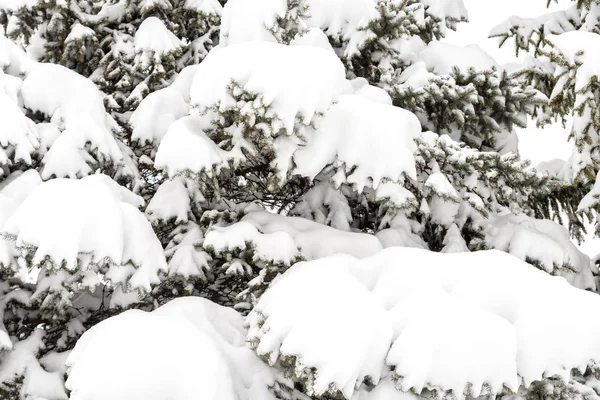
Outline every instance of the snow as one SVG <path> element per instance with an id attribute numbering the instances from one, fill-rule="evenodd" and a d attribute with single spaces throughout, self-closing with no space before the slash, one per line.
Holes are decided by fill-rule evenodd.
<path id="1" fill-rule="evenodd" d="M 204 14 L 208 16 L 211 15 L 221 16 L 223 11 L 223 6 L 216 0 L 185 0 L 185 8 L 199 12 Z"/>
<path id="2" fill-rule="evenodd" d="M 131 138 L 143 144 L 148 143 L 159 144 L 172 123 L 188 114 L 188 106 L 180 93 L 171 87 L 167 87 L 149 94 L 138 106 L 131 116 L 130 123 L 133 129 Z"/>
<path id="3" fill-rule="evenodd" d="M 187 222 L 191 211 L 191 206 L 188 191 L 182 179 L 177 178 L 172 180 L 168 180 L 161 184 L 147 206 L 146 211 L 146 215 L 151 222 L 160 221 L 168 221 L 175 218 L 176 223 Z"/>
<path id="4" fill-rule="evenodd" d="M 16 103 L 6 94 L 0 92 L 0 118 L 3 122 L 0 132 L 0 164 L 4 165 L 13 163 L 23 162 L 30 165 L 32 162 L 32 155 L 40 146 L 37 129 L 34 123 L 24 115 Z"/>
<path id="5" fill-rule="evenodd" d="M 38 111 L 50 117 L 52 122 L 58 126 L 61 132 L 43 158 L 42 178 L 47 179 L 53 176 L 60 177 L 79 177 L 91 174 L 96 163 L 108 163 L 118 166 L 126 176 L 134 176 L 137 171 L 131 169 L 113 133 L 115 123 L 105 111 L 101 93 L 91 81 L 62 66 L 48 63 L 36 63 L 30 70 L 23 82 L 21 89 L 24 106 L 33 111 Z M 85 148 L 89 145 L 89 153 Z"/>
<path id="6" fill-rule="evenodd" d="M 383 180 L 390 180 L 396 182 L 401 181 L 404 174 L 416 180 L 416 172 L 413 153 L 416 149 L 415 138 L 420 134 L 421 126 L 416 116 L 408 111 L 389 105 L 375 103 L 362 96 L 352 95 L 345 95 L 327 112 L 314 133 L 307 141 L 306 146 L 299 148 L 294 155 L 295 173 L 312 179 L 323 170 L 323 168 L 337 160 L 345 167 L 346 179 L 348 183 L 356 185 L 358 192 L 362 192 L 363 188 L 368 186 L 376 189 Z M 381 163 L 384 158 L 387 163 Z M 371 132 L 370 136 L 364 133 Z"/>
<path id="7" fill-rule="evenodd" d="M 84 26 L 77 22 L 71 27 L 69 35 L 65 38 L 65 43 L 69 43 L 69 42 L 82 39 L 86 37 L 94 37 L 95 33 L 93 29 Z"/>
<path id="8" fill-rule="evenodd" d="M 143 69 L 148 68 L 153 62 L 160 63 L 162 57 L 167 54 L 180 50 L 184 47 L 183 43 L 172 33 L 166 27 L 162 21 L 156 17 L 148 17 L 141 23 L 136 32 L 134 38 L 134 46 L 136 54 L 136 63 L 139 63 Z"/>
<path id="9" fill-rule="evenodd" d="M 12 351 L 4 354 L 0 357 L 0 381 L 7 383 L 12 382 L 17 378 L 23 376 L 23 383 L 19 395 L 23 398 L 42 399 L 49 398 L 59 400 L 67 400 L 68 397 L 64 389 L 62 375 L 57 371 L 47 372 L 40 364 L 35 355 L 45 346 L 42 340 L 44 334 L 42 329 L 36 329 L 30 336 L 23 340 L 16 342 Z"/>
<path id="10" fill-rule="evenodd" d="M 351 210 L 347 200 L 342 192 L 326 184 L 318 183 L 304 195 L 302 201 L 296 204 L 290 213 L 291 215 L 298 216 L 345 231 L 350 231 L 350 223 L 352 220 Z"/>
<path id="11" fill-rule="evenodd" d="M 392 106 L 390 96 L 381 89 L 368 85 L 365 79 L 345 80 L 342 63 L 334 54 L 318 48 L 301 46 L 286 46 L 268 42 L 250 42 L 212 50 L 207 58 L 194 70 L 175 82 L 176 89 L 170 90 L 168 95 L 156 92 L 156 100 L 174 97 L 169 105 L 162 108 L 171 116 L 170 109 L 182 101 L 175 91 L 185 95 L 185 85 L 191 73 L 195 73 L 191 90 L 192 114 L 171 124 L 158 149 L 156 156 L 156 167 L 164 170 L 172 177 L 182 173 L 206 173 L 210 176 L 222 168 L 234 167 L 246 159 L 242 149 L 251 153 L 257 150 L 239 132 L 232 134 L 232 148 L 224 151 L 206 135 L 214 127 L 211 107 L 218 106 L 221 113 L 231 109 L 250 114 L 263 104 L 268 104 L 267 117 L 275 117 L 269 128 L 272 132 L 275 158 L 272 163 L 281 181 L 285 181 L 290 173 L 314 179 L 325 167 L 332 165 L 341 172 L 335 180 L 336 185 L 346 182 L 355 185 L 360 193 L 364 187 L 377 188 L 383 181 L 402 182 L 405 175 L 414 178 L 416 174 L 413 152 L 417 149 L 414 140 L 422 129 L 417 117 L 408 111 Z M 157 102 L 149 99 L 143 102 L 132 119 L 136 139 L 143 134 L 137 131 L 139 124 L 152 120 L 151 111 Z M 245 90 L 260 96 L 253 104 L 243 102 L 238 104 L 227 90 L 232 81 Z M 305 126 L 297 127 L 298 117 Z M 392 160 L 381 164 L 381 159 Z M 284 133 L 279 133 L 283 123 Z M 248 124 L 254 124 L 252 116 Z"/>
<path id="12" fill-rule="evenodd" d="M 287 6 L 287 2 L 283 0 L 230 0 L 225 5 L 223 9 L 219 42 L 221 46 L 225 46 L 250 41 L 277 41 L 268 28 L 275 26 L 277 17 L 285 17 Z"/>
<path id="13" fill-rule="evenodd" d="M 142 199 L 129 192 L 106 176 L 96 175 L 77 180 L 63 179 L 54 179 L 36 186 L 3 225 L 2 232 L 5 240 L 16 240 L 16 246 L 33 255 L 32 265 L 46 265 L 54 269 L 62 264 L 66 269 L 83 271 L 103 265 L 111 265 L 111 269 L 120 268 L 135 288 L 150 290 L 150 283 L 158 283 L 157 272 L 166 269 L 166 264 L 161 246 L 149 223 L 136 207 L 143 203 Z M 126 268 L 130 263 L 136 268 Z"/>
<path id="14" fill-rule="evenodd" d="M 374 254 L 383 247 L 375 236 L 369 234 L 341 231 L 331 227 L 299 217 L 291 217 L 270 213 L 266 211 L 250 211 L 242 218 L 241 222 L 252 224 L 256 229 L 266 235 L 273 233 L 285 233 L 291 237 L 306 259 L 315 259 L 339 253 L 349 254 L 359 258 L 365 257 Z M 278 243 L 273 243 L 274 247 Z M 326 242 L 327 246 L 322 245 Z"/>
<path id="15" fill-rule="evenodd" d="M 523 18 L 516 16 L 512 16 L 490 30 L 489 37 L 500 37 L 514 29 L 522 39 L 536 41 L 538 38 L 531 39 L 534 33 L 538 36 L 536 32 L 539 31 L 546 37 L 553 34 L 558 35 L 563 33 L 577 30 L 577 26 L 581 23 L 580 13 L 575 4 L 565 10 L 546 13 L 536 18 Z"/>
<path id="16" fill-rule="evenodd" d="M 482 48 L 477 45 L 459 46 L 441 42 L 433 41 L 424 50 L 420 52 L 419 57 L 425 64 L 429 72 L 433 72 L 437 75 L 449 75 L 454 67 L 458 68 L 461 72 L 465 73 L 470 68 L 480 71 L 488 70 L 499 66 L 494 59 L 485 52 Z"/>
<path id="17" fill-rule="evenodd" d="M 579 251 L 577 247 L 572 243 L 567 229 L 549 220 L 540 220 L 521 215 L 517 215 L 506 212 L 490 218 L 487 222 L 485 242 L 489 247 L 507 252 L 523 260 L 531 259 L 537 261 L 546 272 L 562 276 L 575 286 L 584 289 L 596 289 L 593 273 L 597 272 L 596 267 L 592 265 L 588 256 Z"/>
<path id="18" fill-rule="evenodd" d="M 249 41 L 277 41 L 269 29 L 276 25 L 277 18 L 284 18 L 288 9 L 287 0 L 231 0 L 226 3 L 223 12 L 220 41 L 221 45 L 226 46 Z M 349 40 L 361 26 L 367 23 L 375 14 L 374 0 L 307 0 L 309 18 L 300 23 L 307 28 L 316 28 L 321 30 L 333 39 Z"/>
<path id="19" fill-rule="evenodd" d="M 348 256 L 337 256 L 333 266 L 330 259 L 322 259 L 308 263 L 297 264 L 285 274 L 263 296 L 247 320 L 250 326 L 248 337 L 251 342 L 257 341 L 256 351 L 258 355 L 267 357 L 270 364 L 274 364 L 281 356 L 299 356 L 294 370 L 301 376 L 308 373 L 304 368 L 317 368 L 318 372 L 307 389 L 308 394 L 318 396 L 327 393 L 331 383 L 350 399 L 356 384 L 368 376 L 376 383 L 379 379 L 392 336 L 392 327 L 384 309 L 378 306 L 377 301 L 363 285 L 346 272 L 348 265 L 356 261 Z M 296 290 L 301 287 L 310 287 L 310 296 L 300 296 Z M 304 306 L 296 306 L 300 299 Z"/>
<path id="20" fill-rule="evenodd" d="M 498 251 L 446 254 L 406 248 L 390 248 L 361 260 L 343 254 L 295 265 L 273 283 L 247 318 L 248 338 L 258 355 L 265 355 L 271 363 L 292 356 L 296 357 L 290 366 L 309 387 L 309 395 L 318 395 L 337 388 L 349 399 L 367 374 L 376 385 L 380 378 L 396 380 L 398 389 L 420 393 L 422 389 L 449 391 L 457 398 L 499 393 L 504 386 L 516 392 L 521 384 L 528 386 L 532 381 L 556 374 L 567 380 L 573 368 L 582 370 L 600 355 L 600 344 L 596 339 L 600 332 L 600 318 L 596 311 L 600 305 L 598 295 L 571 287 L 563 278 L 553 277 L 506 253 Z M 574 334 L 579 338 L 575 342 L 563 339 Z M 384 365 L 394 368 L 386 376 Z"/>
<path id="21" fill-rule="evenodd" d="M 230 151 L 221 150 L 204 132 L 210 128 L 211 121 L 207 118 L 201 118 L 196 115 L 182 117 L 170 126 L 157 151 L 155 161 L 156 168 L 165 170 L 171 178 L 183 172 L 199 173 L 204 172 L 210 174 L 213 168 L 217 171 L 223 166 L 228 165 L 229 161 L 235 162 L 244 158 L 242 151 L 244 140 L 235 145 Z"/>
<path id="22" fill-rule="evenodd" d="M 217 104 L 221 112 L 235 106 L 235 101 L 227 89 L 233 80 L 243 89 L 260 96 L 262 103 L 270 106 L 270 112 L 281 121 L 288 133 L 292 133 L 297 117 L 305 125 L 310 123 L 316 113 L 324 113 L 345 89 L 345 72 L 343 64 L 334 54 L 320 48 L 304 46 L 287 46 L 274 43 L 257 41 L 244 43 L 223 48 L 214 48 L 198 67 L 191 89 L 191 104 L 202 111 Z"/>
<path id="23" fill-rule="evenodd" d="M 365 26 L 370 19 L 376 16 L 376 13 L 373 0 L 308 0 L 310 17 L 307 23 L 309 27 L 314 27 L 322 29 L 328 36 L 336 39 L 349 40 L 351 36 L 355 34 L 360 27 Z"/>
<path id="24" fill-rule="evenodd" d="M 272 372 L 245 346 L 243 320 L 234 310 L 218 306 L 205 299 L 188 297 L 175 300 L 150 313 L 137 310 L 131 310 L 97 324 L 83 335 L 67 359 L 68 375 L 66 386 L 71 392 L 70 400 L 162 400 L 166 398 L 175 398 L 179 400 L 191 400 L 200 398 L 208 400 L 264 400 L 276 399 L 267 387 L 275 382 Z"/>
<path id="25" fill-rule="evenodd" d="M 251 245 L 254 252 L 254 262 L 258 262 L 264 260 L 291 265 L 298 255 L 298 249 L 291 235 L 284 231 L 271 232 L 265 233 L 260 232 L 255 225 L 247 221 L 242 221 L 226 227 L 215 227 L 207 233 L 203 245 L 205 248 L 210 249 L 218 253 L 225 253 L 235 249 L 246 249 Z"/>
<path id="26" fill-rule="evenodd" d="M 332 45 L 331 45 L 327 36 L 321 29 L 315 28 L 309 28 L 307 32 L 300 36 L 296 36 L 290 43 L 290 45 L 309 46 L 318 47 L 331 52 L 334 52 Z"/>

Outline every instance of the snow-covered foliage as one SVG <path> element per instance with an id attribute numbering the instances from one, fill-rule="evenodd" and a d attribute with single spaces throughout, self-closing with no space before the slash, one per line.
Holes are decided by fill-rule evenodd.
<path id="1" fill-rule="evenodd" d="M 117 400 L 161 400 L 167 398 L 182 400 L 204 399 L 209 400 L 268 400 L 277 398 L 268 388 L 275 385 L 275 374 L 245 346 L 245 333 L 242 317 L 234 310 L 217 305 L 205 299 L 188 297 L 175 300 L 150 313 L 138 310 L 130 310 L 100 323 L 84 334 L 66 360 L 68 375 L 66 386 L 70 391 L 70 400 L 112 399 Z M 115 359 L 124 359 L 121 363 L 115 364 Z M 99 373 L 104 379 L 96 379 Z"/>
<path id="2" fill-rule="evenodd" d="M 599 153 L 598 141 L 600 128 L 598 110 L 598 76 L 600 69 L 596 54 L 599 38 L 597 29 L 600 16 L 600 3 L 586 0 L 574 2 L 567 10 L 548 13 L 536 18 L 524 18 L 514 17 L 496 27 L 491 31 L 490 36 L 499 38 L 501 44 L 512 38 L 518 50 L 530 51 L 535 58 L 529 58 L 517 72 L 526 83 L 534 85 L 549 97 L 549 102 L 537 112 L 539 124 L 545 124 L 556 118 L 571 120 L 571 138 L 575 144 L 574 152 L 557 176 L 567 184 L 569 189 L 557 191 L 562 201 L 569 204 L 563 207 L 568 214 L 574 233 L 580 237 L 582 224 L 581 213 L 586 212 L 589 218 L 598 210 L 597 189 L 592 188 L 598 171 Z"/>
<path id="3" fill-rule="evenodd" d="M 15 400 L 165 399 L 414 400 L 486 396 L 507 400 L 600 400 L 598 362 L 598 269 L 570 240 L 567 230 L 549 219 L 568 213 L 571 224 L 579 223 L 575 212 L 599 205 L 600 185 L 589 191 L 596 172 L 596 92 L 595 32 L 581 38 L 584 52 L 569 46 L 571 31 L 535 46 L 551 58 L 527 60 L 527 68 L 501 67 L 478 46 L 455 46 L 441 39 L 468 16 L 462 0 L 212 0 L 70 1 L 0 0 L 0 188 L 0 398 Z M 568 162 L 550 162 L 535 170 L 518 157 L 516 127 L 550 110 L 561 116 L 576 111 L 574 134 L 580 149 Z M 553 34 L 590 27 L 597 5 L 583 2 L 556 25 L 550 17 L 534 22 Z M 523 36 L 529 21 L 513 19 Z"/>
<path id="4" fill-rule="evenodd" d="M 119 113 L 133 108 L 150 92 L 165 86 L 175 74 L 187 65 L 195 64 L 202 60 L 218 39 L 222 5 L 216 0 L 190 0 L 164 1 L 146 0 L 134 2 L 120 0 L 112 2 L 93 3 L 85 1 L 75 1 L 70 3 L 35 1 L 4 1 L 0 3 L 0 19 L 8 37 L 25 46 L 30 54 L 38 60 L 61 64 L 92 79 L 103 91 L 110 107 Z"/>
<path id="5" fill-rule="evenodd" d="M 422 250 L 394 248 L 360 260 L 345 254 L 297 264 L 273 284 L 247 318 L 248 338 L 256 352 L 270 364 L 284 371 L 302 386 L 307 394 L 314 397 L 343 395 L 347 399 L 362 398 L 359 391 L 368 390 L 391 378 L 397 390 L 442 398 L 447 395 L 457 399 L 513 393 L 545 378 L 556 377 L 566 385 L 574 374 L 596 368 L 594 361 L 600 357 L 600 348 L 595 337 L 600 334 L 600 319 L 596 311 L 600 305 L 597 295 L 575 289 L 562 279 L 552 277 L 504 253 L 495 251 L 444 255 Z M 583 340 L 564 342 L 563 337 L 575 334 Z M 581 305 L 576 312 L 568 303 Z"/>

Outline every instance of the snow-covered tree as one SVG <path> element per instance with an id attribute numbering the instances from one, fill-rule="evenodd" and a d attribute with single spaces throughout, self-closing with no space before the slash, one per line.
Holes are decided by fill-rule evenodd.
<path id="1" fill-rule="evenodd" d="M 570 240 L 568 230 L 548 219 L 572 203 L 561 198 L 571 189 L 553 176 L 533 170 L 516 154 L 516 128 L 545 109 L 552 75 L 546 74 L 545 88 L 498 64 L 477 46 L 458 47 L 442 42 L 445 32 L 468 18 L 461 0 L 334 0 L 125 1 L 1 3 L 7 37 L 0 37 L 0 113 L 9 128 L 0 130 L 0 395 L 13 399 L 89 400 L 296 399 L 371 400 L 480 397 L 514 399 L 552 398 L 598 400 L 598 322 L 597 268 Z M 454 374 L 442 373 L 448 362 L 456 366 Z"/>
<path id="2" fill-rule="evenodd" d="M 24 46 L 32 56 L 41 61 L 61 64 L 93 80 L 105 94 L 106 104 L 118 113 L 133 109 L 148 93 L 167 85 L 177 72 L 186 66 L 200 62 L 215 43 L 218 36 L 222 6 L 215 0 L 187 0 L 165 1 L 157 0 L 92 2 L 83 0 L 67 2 L 5 2 L 0 8 L 0 20 L 4 26 L 7 36 Z"/>
<path id="3" fill-rule="evenodd" d="M 119 127 L 105 109 L 100 91 L 92 82 L 63 66 L 37 62 L 29 58 L 12 42 L 0 36 L 0 57 L 3 71 L 0 97 L 4 127 L 1 132 L 0 219 L 0 275 L 2 298 L 0 329 L 2 353 L 0 357 L 0 393 L 3 398 L 24 399 L 52 394 L 53 398 L 66 398 L 61 375 L 50 367 L 44 369 L 42 360 L 60 357 L 58 352 L 70 349 L 85 329 L 126 306 L 139 302 L 140 296 L 151 291 L 151 285 L 159 283 L 159 273 L 167 270 L 163 250 L 149 222 L 140 210 L 145 201 L 135 193 L 143 185 L 132 151 L 118 139 Z M 40 387 L 46 380 L 51 386 Z"/>
<path id="4" fill-rule="evenodd" d="M 600 128 L 597 99 L 599 91 L 597 81 L 599 70 L 594 53 L 599 42 L 598 29 L 600 7 L 597 1 L 576 1 L 564 11 L 551 12 L 536 18 L 513 17 L 492 30 L 490 36 L 499 38 L 501 45 L 508 41 L 513 41 L 517 51 L 527 51 L 531 54 L 517 71 L 526 83 L 534 86 L 548 96 L 549 101 L 536 110 L 539 125 L 544 125 L 557 119 L 569 124 L 575 149 L 571 157 L 564 163 L 547 166 L 551 176 L 565 183 L 558 186 L 556 197 L 562 199 L 563 212 L 567 213 L 574 235 L 581 237 L 584 224 L 582 213 L 591 219 L 598 210 L 598 189 L 594 184 L 599 167 L 598 142 Z"/>

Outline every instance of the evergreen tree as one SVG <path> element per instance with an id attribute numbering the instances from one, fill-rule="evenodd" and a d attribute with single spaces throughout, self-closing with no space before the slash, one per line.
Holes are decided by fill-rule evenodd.
<path id="1" fill-rule="evenodd" d="M 516 154 L 516 127 L 524 127 L 528 116 L 581 112 L 582 146 L 590 147 L 588 161 L 595 158 L 593 77 L 580 51 L 548 53 L 551 64 L 540 61 L 515 74 L 503 68 L 476 46 L 458 47 L 439 41 L 468 16 L 461 0 L 311 0 L 145 1 L 34 3 L 5 7 L 0 16 L 8 37 L 0 36 L 0 115 L 9 127 L 0 133 L 0 397 L 88 400 L 240 399 L 338 399 L 357 400 L 486 397 L 597 399 L 600 321 L 594 311 L 598 304 L 597 291 L 597 267 L 570 241 L 567 229 L 548 219 L 573 209 L 573 197 L 583 191 L 533 169 Z M 575 5 L 581 28 L 595 3 Z M 583 206 L 598 206 L 597 188 L 584 198 Z M 440 373 L 450 361 L 458 366 L 454 375 Z"/>
<path id="2" fill-rule="evenodd" d="M 3 8 L 0 12 L 0 17 L 8 37 L 21 44 L 40 61 L 61 64 L 93 80 L 106 95 L 105 102 L 117 117 L 124 112 L 133 110 L 148 93 L 166 86 L 174 76 L 186 66 L 200 62 L 212 46 L 216 44 L 222 7 L 216 0 L 192 0 L 163 1 L 145 0 L 133 2 L 122 0 L 105 2 L 73 1 L 68 3 L 58 2 L 30 2 Z"/>
<path id="3" fill-rule="evenodd" d="M 594 1 L 576 1 L 566 10 L 549 13 L 538 18 L 526 19 L 515 17 L 493 29 L 490 36 L 499 38 L 501 46 L 507 41 L 513 40 L 517 51 L 529 51 L 533 57 L 529 57 L 519 72 L 525 84 L 534 86 L 549 97 L 549 101 L 539 106 L 534 115 L 538 117 L 538 124 L 542 126 L 557 120 L 570 124 L 570 137 L 576 146 L 574 152 L 567 162 L 550 172 L 560 183 L 556 185 L 555 197 L 561 200 L 562 211 L 567 213 L 572 233 L 581 240 L 584 231 L 585 216 L 590 221 L 597 212 L 597 192 L 593 187 L 598 169 L 598 130 L 597 79 L 598 69 L 594 66 L 595 58 L 593 54 L 598 36 L 599 12 L 600 5 Z"/>

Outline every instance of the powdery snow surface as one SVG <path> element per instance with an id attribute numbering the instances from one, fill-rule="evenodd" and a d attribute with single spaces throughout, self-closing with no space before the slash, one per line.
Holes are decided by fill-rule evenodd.
<path id="1" fill-rule="evenodd" d="M 567 381 L 573 367 L 584 371 L 591 359 L 600 359 L 600 316 L 597 312 L 600 300 L 595 294 L 574 288 L 560 277 L 553 277 L 506 253 L 497 251 L 453 254 L 444 254 L 409 248 L 391 248 L 360 260 L 345 254 L 297 264 L 272 284 L 247 318 L 248 338 L 258 354 L 273 362 L 293 356 L 297 359 L 292 368 L 309 382 L 309 394 L 319 395 L 339 389 L 347 398 L 364 398 L 364 393 L 354 391 L 367 376 L 376 384 L 385 374 L 383 390 L 391 384 L 388 380 L 393 377 L 398 380 L 396 388 L 402 391 L 429 389 L 449 391 L 461 400 L 466 394 L 475 397 L 487 393 L 498 393 L 504 385 L 514 391 L 546 376 L 558 375 Z M 579 340 L 565 342 L 563 338 L 574 334 Z M 393 372 L 386 372 L 384 365 L 395 368 Z"/>
<path id="2" fill-rule="evenodd" d="M 32 177 L 35 188 L 18 206 L 2 226 L 3 241 L 14 240 L 17 247 L 33 249 L 33 265 L 43 264 L 47 260 L 56 265 L 64 264 L 68 270 L 80 269 L 85 270 L 92 265 L 104 264 L 113 265 L 106 275 L 116 283 L 125 284 L 126 278 L 134 288 L 150 290 L 150 284 L 158 282 L 157 272 L 167 268 L 161 244 L 156 237 L 149 222 L 137 208 L 143 204 L 143 200 L 104 175 L 94 175 L 78 180 L 56 179 L 40 184 Z M 12 185 L 27 178 L 27 174 L 22 174 Z M 10 185 L 3 189 L 10 190 Z"/>
<path id="3" fill-rule="evenodd" d="M 219 306 L 203 298 L 179 298 L 150 313 L 137 310 L 131 310 L 96 325 L 83 335 L 67 359 L 68 375 L 66 386 L 71 392 L 70 400 L 162 400 L 169 398 L 180 400 L 263 400 L 276 399 L 267 387 L 275 382 L 271 370 L 245 346 L 245 334 L 242 317 L 232 309 Z"/>

